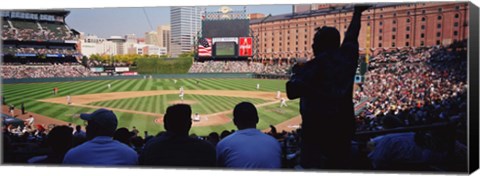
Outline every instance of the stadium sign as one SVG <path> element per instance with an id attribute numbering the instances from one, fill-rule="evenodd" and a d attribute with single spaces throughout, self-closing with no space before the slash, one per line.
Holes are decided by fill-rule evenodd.
<path id="1" fill-rule="evenodd" d="M 74 40 L 65 40 L 64 43 L 70 43 L 74 44 L 78 42 Z"/>
<path id="2" fill-rule="evenodd" d="M 89 69 L 93 72 L 103 72 L 104 70 L 104 68 L 102 67 L 92 67 Z"/>
<path id="3" fill-rule="evenodd" d="M 240 37 L 239 40 L 239 51 L 238 55 L 241 56 L 252 56 L 252 38 L 250 37 Z"/>
<path id="4" fill-rule="evenodd" d="M 34 57 L 37 55 L 35 54 L 22 53 L 19 53 L 15 54 L 15 56 L 20 57 Z"/>
<path id="5" fill-rule="evenodd" d="M 46 57 L 65 57 L 65 55 L 61 54 L 46 54 Z"/>
<path id="6" fill-rule="evenodd" d="M 222 38 L 214 38 L 212 39 L 212 43 L 215 44 L 217 42 L 233 42 L 238 43 L 238 38 L 234 37 L 226 37 Z"/>
<path id="7" fill-rule="evenodd" d="M 115 67 L 115 72 L 128 72 L 129 71 L 129 67 Z"/>

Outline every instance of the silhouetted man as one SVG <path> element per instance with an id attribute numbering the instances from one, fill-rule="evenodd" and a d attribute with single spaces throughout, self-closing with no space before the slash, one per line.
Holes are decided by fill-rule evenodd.
<path id="1" fill-rule="evenodd" d="M 48 154 L 48 155 L 34 157 L 28 160 L 29 163 L 46 164 L 61 164 L 64 158 L 64 156 L 71 147 L 72 145 L 72 140 L 73 138 L 72 133 L 73 129 L 67 126 L 55 126 L 49 133 L 46 140 L 48 146 L 49 146 L 50 150 Z"/>
<path id="2" fill-rule="evenodd" d="M 166 132 L 152 139 L 147 142 L 142 153 L 139 158 L 140 165 L 159 166 L 174 166 L 197 167 L 211 167 L 215 166 L 215 149 L 210 143 L 196 138 L 192 138 L 188 136 L 192 123 L 191 115 L 192 115 L 191 107 L 186 104 L 176 104 L 167 108 L 167 112 L 164 116 L 164 125 Z"/>
<path id="3" fill-rule="evenodd" d="M 352 99 L 354 77 L 358 64 L 358 48 L 359 50 L 358 38 L 360 27 L 361 13 L 370 6 L 356 6 L 354 10 L 353 17 L 342 44 L 340 47 L 340 35 L 337 29 L 330 27 L 323 27 L 317 31 L 314 37 L 314 42 L 312 46 L 315 57 L 315 59 L 309 61 L 302 66 L 295 66 L 293 69 L 293 74 L 287 85 L 287 95 L 289 99 L 300 98 L 300 112 L 302 116 L 302 131 L 301 166 L 305 168 L 318 168 L 335 169 L 348 168 L 348 163 L 351 147 L 351 142 L 354 132 L 354 109 Z"/>
<path id="4" fill-rule="evenodd" d="M 265 134 L 257 129 L 256 126 L 259 120 L 258 114 L 255 106 L 248 102 L 243 102 L 236 105 L 233 112 L 233 121 L 238 130 L 221 140 L 217 145 L 216 152 L 217 150 L 217 162 L 218 166 L 233 168 L 268 169 L 277 168 L 281 168 L 281 156 L 282 152 L 279 142 L 271 136 Z"/>
<path id="5" fill-rule="evenodd" d="M 90 140 L 68 151 L 65 156 L 63 162 L 65 164 L 92 165 L 92 166 L 105 165 L 136 165 L 138 160 L 138 155 L 132 148 L 116 140 L 112 139 L 118 123 L 116 115 L 110 110 L 101 108 L 90 114 L 81 114 L 80 118 L 87 121 L 88 123 L 86 127 L 86 136 Z"/>

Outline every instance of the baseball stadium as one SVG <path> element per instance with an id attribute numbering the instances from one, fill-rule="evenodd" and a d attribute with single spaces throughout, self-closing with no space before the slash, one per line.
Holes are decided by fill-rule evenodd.
<path id="1" fill-rule="evenodd" d="M 252 18 L 243 11 L 234 11 L 226 7 L 214 12 L 202 12 L 201 28 L 193 39 L 192 52 L 184 52 L 178 56 L 137 54 L 99 54 L 85 55 L 80 49 L 80 33 L 66 24 L 65 19 L 71 12 L 64 10 L 36 10 L 2 11 L 2 59 L 1 73 L 2 125 L 4 140 L 4 163 L 38 163 L 43 162 L 71 164 L 63 156 L 77 148 L 89 143 L 87 137 L 91 120 L 84 120 L 83 115 L 103 108 L 113 111 L 118 121 L 113 139 L 120 141 L 136 152 L 134 161 L 126 165 L 136 165 L 149 160 L 144 152 L 148 150 L 148 140 L 155 142 L 156 138 L 170 134 L 167 125 L 167 109 L 173 105 L 188 104 L 191 108 L 191 127 L 188 132 L 189 138 L 213 144 L 219 153 L 220 143 L 243 130 L 234 119 L 234 108 L 242 102 L 248 102 L 254 105 L 259 116 L 255 128 L 279 143 L 280 161 L 274 168 L 295 169 L 304 164 L 301 155 L 304 137 L 300 104 L 304 97 L 288 99 L 286 85 L 296 73 L 295 68 L 314 60 L 312 49 L 299 52 L 298 41 L 310 45 L 321 19 L 326 26 L 337 17 L 329 17 L 333 14 L 345 14 L 345 21 L 357 19 L 361 41 L 356 70 L 354 74 L 352 96 L 355 132 L 351 142 L 353 164 L 348 168 L 362 170 L 389 170 L 463 172 L 467 171 L 467 94 L 468 90 L 467 73 L 467 46 L 468 32 L 449 31 L 454 38 L 424 41 L 422 32 L 421 42 L 406 43 L 407 47 L 393 41 L 392 47 L 377 47 L 369 43 L 378 41 L 367 32 L 376 33 L 376 16 L 357 18 L 365 9 L 359 11 L 357 6 L 332 5 L 327 8 L 319 6 L 310 6 L 310 10 L 290 14 Z M 447 18 L 451 21 L 466 21 L 467 5 L 459 2 L 419 6 L 418 24 L 422 18 L 421 9 L 426 9 L 423 16 L 433 19 Z M 62 127 L 68 127 L 69 139 L 73 141 L 58 159 L 46 149 L 52 144 L 50 135 Z M 269 36 L 288 27 L 297 27 L 296 33 L 289 29 L 282 34 L 297 36 L 296 51 L 273 51 L 265 49 L 268 36 L 268 46 L 275 41 L 282 47 L 282 37 Z M 385 14 L 385 24 L 404 18 L 411 18 L 396 13 L 391 18 L 386 15 L 389 9 L 409 10 L 410 4 L 384 4 L 371 7 L 365 14 Z M 112 38 L 108 42 L 119 52 L 128 39 Z M 164 166 L 197 166 L 190 161 L 178 159 L 179 163 L 173 161 Z M 332 126 L 332 131 L 318 136 L 328 136 L 326 143 L 334 141 L 332 136 L 343 134 Z M 298 39 L 299 28 L 298 22 L 305 25 L 305 39 Z M 348 33 L 346 24 L 340 33 L 343 39 Z M 385 46 L 389 38 L 386 34 L 380 34 Z M 330 120 L 320 121 L 322 125 L 337 124 Z M 412 30 L 424 30 L 419 27 L 412 26 Z M 43 154 L 49 159 L 35 158 Z M 428 11 L 441 6 L 443 11 L 438 10 Z M 138 50 L 125 47 L 125 51 Z M 441 17 L 436 17 L 436 13 L 443 13 Z M 140 159 L 138 164 L 136 159 L 137 153 Z M 207 161 L 198 166 L 206 166 Z M 290 47 L 290 40 L 285 47 Z M 429 154 L 420 156 L 421 152 Z"/>

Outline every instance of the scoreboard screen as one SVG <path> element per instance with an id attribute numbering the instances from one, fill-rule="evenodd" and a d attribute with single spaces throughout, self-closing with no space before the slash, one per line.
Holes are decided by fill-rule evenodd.
<path id="1" fill-rule="evenodd" d="M 236 43 L 234 42 L 217 42 L 215 45 L 215 55 L 218 56 L 235 56 L 235 47 Z"/>
<path id="2" fill-rule="evenodd" d="M 237 19 L 231 20 L 225 19 L 227 20 L 203 20 L 202 23 L 202 36 L 207 38 L 224 37 L 242 37 L 249 36 L 249 19 Z"/>

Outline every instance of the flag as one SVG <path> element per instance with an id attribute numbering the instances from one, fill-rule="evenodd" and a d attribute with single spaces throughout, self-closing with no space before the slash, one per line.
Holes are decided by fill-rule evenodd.
<path id="1" fill-rule="evenodd" d="M 211 52 L 212 48 L 212 40 L 209 38 L 200 38 L 199 41 L 198 52 L 198 56 L 204 57 L 208 56 L 212 56 Z"/>

